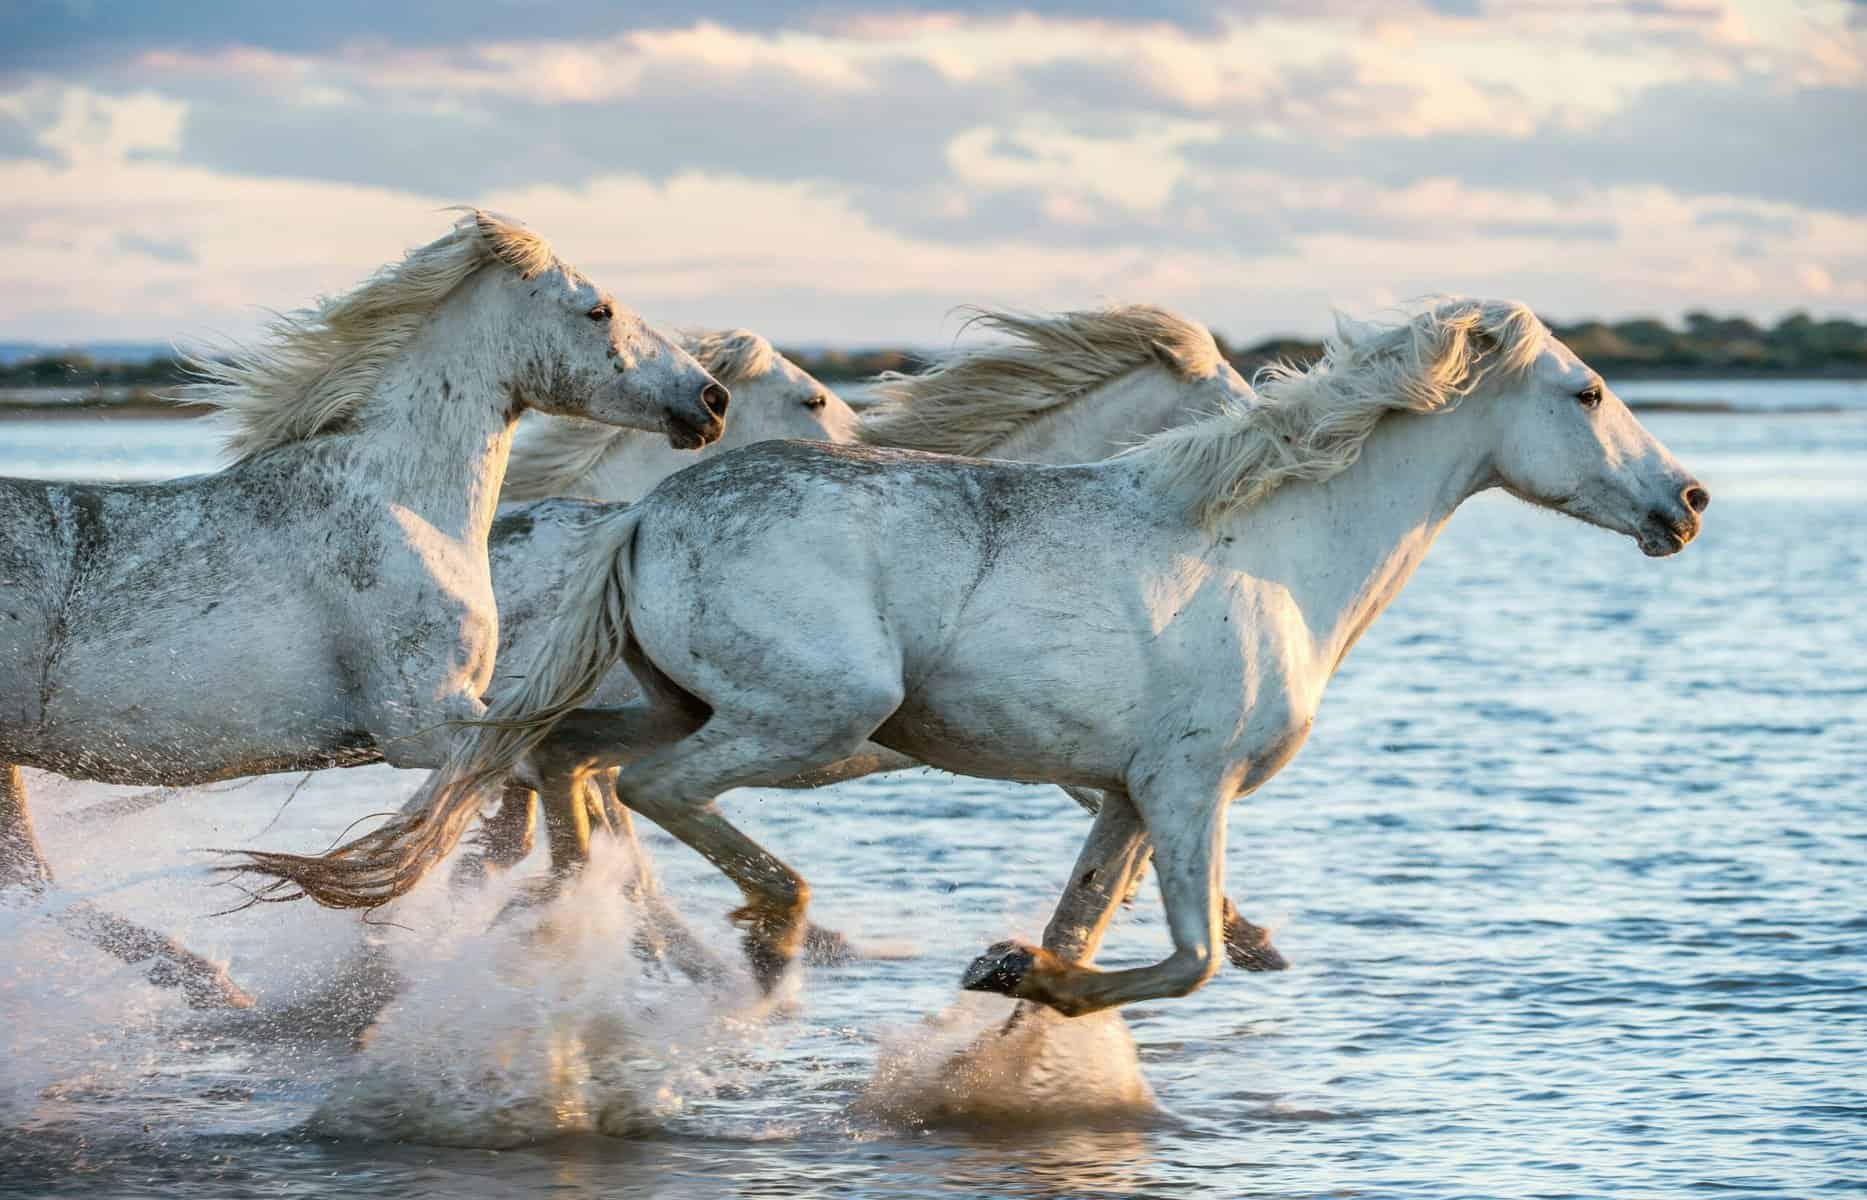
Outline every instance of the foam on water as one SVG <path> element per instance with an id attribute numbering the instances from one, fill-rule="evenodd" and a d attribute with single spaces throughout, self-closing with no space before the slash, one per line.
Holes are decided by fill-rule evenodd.
<path id="1" fill-rule="evenodd" d="M 1046 1009 L 1027 1006 L 1011 1021 L 1016 1004 L 1002 997 L 962 992 L 954 1004 L 917 1025 L 884 1035 L 872 1076 L 857 1109 L 860 1113 L 907 1125 L 959 1125 L 1050 1124 L 1153 1117 L 1159 1112 L 1152 1089 L 1143 1076 L 1135 1041 L 1118 1012 L 1109 1011 L 1071 1019 Z"/>
<path id="2" fill-rule="evenodd" d="M 701 985 L 634 951 L 640 910 L 623 895 L 632 869 L 621 854 L 604 853 L 545 910 L 497 921 L 503 889 L 491 888 L 462 903 L 426 887 L 396 919 L 422 929 L 423 937 L 385 936 L 384 946 L 407 988 L 384 1010 L 311 1119 L 311 1130 L 328 1136 L 500 1148 L 572 1133 L 628 1134 L 655 1127 L 680 1113 L 690 1098 L 711 1092 L 734 1074 L 737 1060 L 761 1038 L 765 1006 L 745 975 L 729 975 L 717 984 Z M 437 921 L 436 906 L 452 902 L 461 906 Z"/>

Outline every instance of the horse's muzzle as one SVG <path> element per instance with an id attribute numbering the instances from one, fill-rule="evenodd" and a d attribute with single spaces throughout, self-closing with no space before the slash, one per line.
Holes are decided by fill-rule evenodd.
<path id="1" fill-rule="evenodd" d="M 1680 492 L 1677 503 L 1654 509 L 1647 517 L 1638 536 L 1638 542 L 1643 553 L 1653 557 L 1663 557 L 1678 553 L 1697 536 L 1702 526 L 1702 514 L 1710 502 L 1709 490 L 1696 481 L 1690 481 Z"/>

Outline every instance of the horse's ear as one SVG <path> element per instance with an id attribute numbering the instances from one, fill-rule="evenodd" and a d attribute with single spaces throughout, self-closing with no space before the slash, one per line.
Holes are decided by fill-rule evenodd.
<path id="1" fill-rule="evenodd" d="M 474 221 L 476 230 L 489 254 L 527 279 L 547 268 L 554 259 L 543 239 L 519 225 L 502 219 L 484 210 L 474 209 Z"/>
<path id="2" fill-rule="evenodd" d="M 1346 345 L 1354 345 L 1368 340 L 1381 331 L 1381 327 L 1373 322 L 1360 321 L 1338 310 L 1334 315 L 1334 321 L 1338 338 Z"/>

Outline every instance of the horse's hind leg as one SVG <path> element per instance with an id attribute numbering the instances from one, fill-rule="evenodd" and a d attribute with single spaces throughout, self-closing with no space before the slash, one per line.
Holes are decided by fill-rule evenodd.
<path id="1" fill-rule="evenodd" d="M 604 809 L 610 829 L 629 854 L 636 871 L 631 898 L 640 906 L 642 950 L 654 957 L 666 957 L 685 975 L 699 982 L 712 982 L 726 973 L 720 960 L 700 941 L 661 893 L 646 851 L 639 838 L 632 814 L 615 793 L 616 772 L 604 770 L 590 779 L 591 792 Z"/>
<path id="2" fill-rule="evenodd" d="M 218 966 L 185 949 L 179 942 L 79 900 L 57 911 L 56 919 L 64 930 L 131 964 L 149 963 L 145 976 L 156 986 L 180 988 L 190 1006 L 197 1008 L 248 1007 L 254 1002 Z M 32 893 L 42 892 L 52 881 L 52 873 L 34 836 L 21 772 L 14 764 L 0 764 L 0 890 L 19 888 Z"/>
<path id="3" fill-rule="evenodd" d="M 744 948 L 758 981 L 769 990 L 802 947 L 809 888 L 799 873 L 731 825 L 717 810 L 712 799 L 731 788 L 778 781 L 843 760 L 856 751 L 901 702 L 898 683 L 866 690 L 844 675 L 838 662 L 834 675 L 819 679 L 800 669 L 787 674 L 774 691 L 741 692 L 730 711 L 721 706 L 693 735 L 644 757 L 622 773 L 617 787 L 624 802 L 703 855 L 738 885 L 747 903 L 731 915 L 744 931 Z"/>
<path id="4" fill-rule="evenodd" d="M 509 871 L 528 857 L 534 848 L 537 823 L 535 794 L 528 786 L 509 781 L 504 787 L 500 806 L 493 816 L 482 821 L 474 850 L 463 856 L 453 875 L 453 882 L 458 885 L 481 883 L 493 873 Z"/>

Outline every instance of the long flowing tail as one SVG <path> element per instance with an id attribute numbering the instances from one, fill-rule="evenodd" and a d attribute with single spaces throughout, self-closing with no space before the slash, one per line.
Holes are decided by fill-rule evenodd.
<path id="1" fill-rule="evenodd" d="M 634 539 L 641 515 L 633 506 L 598 519 L 585 533 L 571 587 L 564 593 L 546 640 L 526 672 L 524 685 L 499 697 L 402 812 L 377 829 L 318 856 L 255 851 L 243 852 L 245 861 L 226 870 L 268 877 L 273 881 L 252 894 L 254 900 L 284 900 L 307 896 L 328 907 L 373 908 L 409 891 L 450 852 L 506 777 L 562 717 L 582 705 L 621 656 L 628 636 L 626 613 Z"/>

